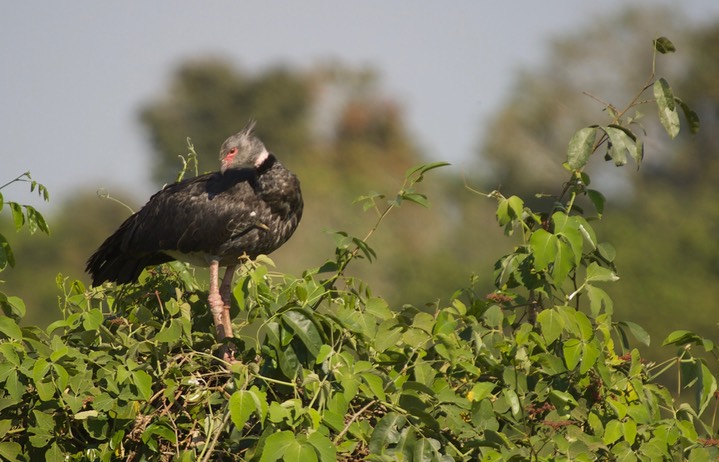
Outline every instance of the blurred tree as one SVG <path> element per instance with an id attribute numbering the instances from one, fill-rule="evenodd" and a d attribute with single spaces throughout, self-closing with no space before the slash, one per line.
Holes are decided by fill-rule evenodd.
<path id="1" fill-rule="evenodd" d="M 575 131 L 590 123 L 610 123 L 611 119 L 598 113 L 604 106 L 594 98 L 621 105 L 633 97 L 633 82 L 645 80 L 652 70 L 651 42 L 658 30 L 670 38 L 683 52 L 663 59 L 661 72 L 673 83 L 674 92 L 698 112 L 702 120 L 702 131 L 694 137 L 684 128 L 678 142 L 670 142 L 656 120 L 638 118 L 649 137 L 645 145 L 645 158 L 639 175 L 625 175 L 623 183 L 611 183 L 615 193 L 610 197 L 611 217 L 597 227 L 618 248 L 619 275 L 626 281 L 610 288 L 620 318 L 636 321 L 648 329 L 657 348 L 666 334 L 678 325 L 717 338 L 716 310 L 710 302 L 719 296 L 715 282 L 719 275 L 719 248 L 714 237 L 719 226 L 719 192 L 716 188 L 719 166 L 716 134 L 719 111 L 719 85 L 716 78 L 719 59 L 719 23 L 693 29 L 673 9 L 629 9 L 620 15 L 596 20 L 588 27 L 554 41 L 544 65 L 521 73 L 507 102 L 490 124 L 481 152 L 491 163 L 495 183 L 505 194 L 559 193 L 548 189 L 552 178 L 568 175 L 558 165 L 565 159 L 568 141 Z M 587 170 L 594 183 L 602 183 L 602 170 L 614 169 L 613 164 L 594 159 Z M 602 52 L 607 58 L 596 59 Z"/>

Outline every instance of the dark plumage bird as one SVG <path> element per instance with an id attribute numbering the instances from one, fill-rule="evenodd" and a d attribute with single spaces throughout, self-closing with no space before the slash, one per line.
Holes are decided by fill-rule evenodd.
<path id="1" fill-rule="evenodd" d="M 274 251 L 287 241 L 296 229 L 302 216 L 303 204 L 299 181 L 295 175 L 285 168 L 253 133 L 255 122 L 251 122 L 243 130 L 227 139 L 222 145 L 220 152 L 221 168 L 219 172 L 205 174 L 168 185 L 152 196 L 145 206 L 126 220 L 115 233 L 108 237 L 88 260 L 86 270 L 91 274 L 93 287 L 109 280 L 121 284 L 135 281 L 145 267 L 180 259 L 199 266 L 210 266 L 209 303 L 219 340 L 232 335 L 229 311 L 230 305 L 230 288 L 235 269 L 243 255 L 252 258 Z M 227 267 L 221 286 L 219 282 L 219 266 Z M 230 359 L 225 351 L 225 359 Z"/>

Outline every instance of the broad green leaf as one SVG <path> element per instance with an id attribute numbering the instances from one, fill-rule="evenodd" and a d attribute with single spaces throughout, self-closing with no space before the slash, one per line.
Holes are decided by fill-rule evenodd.
<path id="1" fill-rule="evenodd" d="M 386 396 L 384 390 L 384 385 L 381 377 L 371 372 L 361 373 L 361 376 L 369 388 L 371 396 L 375 396 L 381 400 L 385 400 Z"/>
<path id="2" fill-rule="evenodd" d="M 0 442 L 0 457 L 8 461 L 12 461 L 21 460 L 19 457 L 23 450 L 20 444 L 13 442 Z"/>
<path id="3" fill-rule="evenodd" d="M 66 369 L 62 365 L 58 364 L 53 364 L 52 367 L 55 373 L 55 378 L 56 386 L 58 390 L 65 390 L 69 379 L 69 375 Z"/>
<path id="4" fill-rule="evenodd" d="M 152 397 L 152 377 L 148 373 L 143 370 L 137 370 L 132 372 L 132 376 L 133 382 L 137 388 L 139 397 L 147 401 Z"/>
<path id="5" fill-rule="evenodd" d="M 549 394 L 549 398 L 551 402 L 555 407 L 560 414 L 566 413 L 579 405 L 575 398 L 569 393 L 559 390 L 554 389 Z"/>
<path id="6" fill-rule="evenodd" d="M 590 309 L 592 316 L 596 317 L 603 312 L 610 315 L 613 313 L 613 301 L 604 290 L 590 284 L 586 284 L 585 288 L 590 302 Z"/>
<path id="7" fill-rule="evenodd" d="M 93 331 L 98 329 L 104 321 L 104 316 L 101 310 L 96 308 L 95 308 L 83 313 L 83 328 L 89 331 Z"/>
<path id="8" fill-rule="evenodd" d="M 406 192 L 402 194 L 402 199 L 413 202 L 426 208 L 429 208 L 430 204 L 426 196 L 422 194 L 414 192 Z"/>
<path id="9" fill-rule="evenodd" d="M 412 455 L 411 460 L 415 462 L 432 462 L 445 459 L 442 459 L 438 451 L 441 447 L 439 441 L 429 438 L 421 438 L 416 441 Z"/>
<path id="10" fill-rule="evenodd" d="M 538 271 L 543 271 L 547 269 L 549 264 L 554 262 L 557 256 L 558 248 L 558 241 L 556 236 L 543 229 L 537 229 L 532 235 L 529 242 L 534 258 L 534 268 Z"/>
<path id="11" fill-rule="evenodd" d="M 677 330 L 670 333 L 663 341 L 662 346 L 674 344 L 681 346 L 690 343 L 699 343 L 702 338 L 692 332 L 685 330 Z"/>
<path id="12" fill-rule="evenodd" d="M 602 441 L 607 445 L 611 445 L 620 439 L 623 435 L 622 429 L 622 425 L 620 421 L 615 419 L 612 419 L 606 424 Z"/>
<path id="13" fill-rule="evenodd" d="M 402 336 L 403 332 L 401 327 L 395 319 L 388 319 L 381 323 L 377 330 L 377 335 L 374 340 L 374 347 L 379 352 L 383 352 L 387 349 L 395 346 Z"/>
<path id="14" fill-rule="evenodd" d="M 626 441 L 630 444 L 634 444 L 636 438 L 637 432 L 637 426 L 636 422 L 632 419 L 628 417 L 621 425 L 622 429 L 622 433 L 624 437 L 625 441 Z"/>
<path id="15" fill-rule="evenodd" d="M 591 262 L 587 269 L 586 278 L 586 282 L 616 282 L 620 278 L 611 270 L 607 268 L 599 266 L 596 262 Z"/>
<path id="16" fill-rule="evenodd" d="M 245 390 L 239 390 L 232 394 L 229 400 L 229 406 L 231 419 L 237 429 L 241 432 L 250 415 L 257 410 L 256 407 L 255 402 L 249 391 Z"/>
<path id="17" fill-rule="evenodd" d="M 467 398 L 471 401 L 480 401 L 491 395 L 494 390 L 498 386 L 493 382 L 478 382 L 473 386 L 472 390 L 468 393 Z"/>
<path id="18" fill-rule="evenodd" d="M 585 374 L 594 366 L 601 355 L 601 346 L 598 341 L 582 343 L 580 366 L 580 373 Z"/>
<path id="19" fill-rule="evenodd" d="M 706 365 L 702 362 L 699 362 L 700 379 L 697 383 L 697 394 L 696 392 L 698 413 L 700 416 L 714 399 L 717 388 L 717 380 Z"/>
<path id="20" fill-rule="evenodd" d="M 562 212 L 555 212 L 552 216 L 552 221 L 554 224 L 554 233 L 567 242 L 571 247 L 572 254 L 571 259 L 576 267 L 580 263 L 583 251 L 583 237 L 579 228 L 582 223 L 574 216 L 571 217 Z"/>
<path id="21" fill-rule="evenodd" d="M 658 108 L 660 121 L 664 128 L 671 138 L 676 137 L 679 132 L 680 125 L 678 113 L 676 109 L 675 99 L 671 88 L 665 79 L 661 78 L 654 82 L 653 91 Z"/>
<path id="22" fill-rule="evenodd" d="M 403 416 L 394 412 L 388 412 L 376 425 L 371 435 L 369 442 L 369 449 L 371 453 L 380 454 L 389 444 L 393 444 L 397 442 L 399 438 L 399 432 L 405 425 L 407 419 Z"/>
<path id="23" fill-rule="evenodd" d="M 581 129 L 574 134 L 571 139 L 567 151 L 567 160 L 569 167 L 574 170 L 578 170 L 584 167 L 593 152 L 596 136 L 597 126 L 590 126 Z"/>
<path id="24" fill-rule="evenodd" d="M 306 313 L 302 311 L 293 309 L 282 313 L 282 320 L 301 340 L 313 357 L 318 357 L 319 350 L 323 343 L 321 336 L 316 326 Z"/>
<path id="25" fill-rule="evenodd" d="M 594 206 L 600 219 L 603 213 L 606 201 L 605 196 L 599 191 L 592 189 L 587 189 L 587 195 Z"/>
<path id="26" fill-rule="evenodd" d="M 617 125 L 610 125 L 602 128 L 608 136 L 610 140 L 610 155 L 618 167 L 626 164 L 627 160 L 626 154 L 629 154 L 639 167 L 643 157 L 643 145 L 631 131 L 624 127 Z"/>
<path id="27" fill-rule="evenodd" d="M 299 446 L 295 439 L 295 435 L 289 431 L 279 431 L 281 432 L 274 433 L 267 437 L 260 460 L 260 462 L 273 462 L 281 459 L 289 449 L 295 446 Z"/>
<path id="28" fill-rule="evenodd" d="M 53 462 L 65 460 L 67 459 L 66 455 L 61 449 L 58 445 L 56 441 L 53 441 L 52 443 L 45 453 L 45 460 L 48 462 Z"/>
<path id="29" fill-rule="evenodd" d="M 569 339 L 564 342 L 563 349 L 565 360 L 566 365 L 569 370 L 573 370 L 579 363 L 581 359 L 582 353 L 582 344 L 580 340 L 576 339 Z"/>
<path id="30" fill-rule="evenodd" d="M 647 346 L 651 345 L 650 344 L 650 336 L 644 328 L 637 324 L 629 321 L 620 321 L 618 324 L 623 327 L 629 328 L 628 329 L 638 341 Z"/>
<path id="31" fill-rule="evenodd" d="M 0 333 L 1 333 L 14 340 L 22 340 L 23 336 L 22 332 L 16 321 L 12 318 L 7 316 L 0 316 Z"/>
<path id="32" fill-rule="evenodd" d="M 16 348 L 18 348 L 16 344 L 8 342 L 0 343 L 0 353 L 4 358 L 6 362 L 15 366 L 20 366 L 20 359 L 17 352 Z M 22 347 L 18 349 L 22 352 Z M 4 361 L 0 361 L 1 364 Z"/>
<path id="33" fill-rule="evenodd" d="M 575 267 L 576 263 L 577 255 L 569 244 L 560 239 L 558 241 L 557 254 L 553 263 L 551 274 L 555 284 L 557 287 L 561 287 L 571 270 Z M 579 239 L 581 243 L 581 237 Z"/>
<path id="34" fill-rule="evenodd" d="M 154 338 L 157 342 L 164 343 L 169 343 L 178 341 L 182 335 L 182 325 L 179 319 L 171 319 L 169 325 L 164 327 L 158 332 Z"/>
<path id="35" fill-rule="evenodd" d="M 516 196 L 512 196 L 507 199 L 509 208 L 509 212 L 512 217 L 516 219 L 521 219 L 524 209 L 524 201 L 520 197 Z"/>
<path id="36" fill-rule="evenodd" d="M 510 407 L 510 409 L 513 415 L 517 416 L 521 410 L 521 406 L 516 391 L 511 388 L 505 388 L 501 391 Z"/>
<path id="37" fill-rule="evenodd" d="M 547 309 L 540 312 L 537 316 L 537 321 L 540 326 L 541 332 L 544 337 L 547 344 L 550 344 L 560 337 L 564 326 L 563 319 L 561 315 L 554 309 Z"/>
<path id="38" fill-rule="evenodd" d="M 388 319 L 393 317 L 392 311 L 389 309 L 389 305 L 383 298 L 377 297 L 373 297 L 367 300 L 365 307 L 366 312 L 370 313 L 379 319 L 384 320 Z"/>
<path id="39" fill-rule="evenodd" d="M 318 432 L 313 432 L 308 436 L 307 440 L 315 449 L 319 455 L 319 460 L 323 462 L 333 461 L 336 460 L 337 447 L 335 445 L 328 437 Z"/>
<path id="40" fill-rule="evenodd" d="M 577 325 L 579 332 L 580 339 L 584 341 L 589 341 L 593 337 L 594 333 L 593 327 L 591 322 L 587 316 L 583 312 L 574 310 L 573 314 L 573 318 Z M 569 312 L 569 310 L 566 311 Z"/>

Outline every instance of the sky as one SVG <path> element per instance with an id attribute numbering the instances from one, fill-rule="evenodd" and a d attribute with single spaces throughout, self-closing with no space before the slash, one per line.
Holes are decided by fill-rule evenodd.
<path id="1" fill-rule="evenodd" d="M 588 1 L 566 0 L 491 2 L 469 1 L 441 2 L 392 1 L 334 2 L 323 0 L 245 2 L 224 0 L 197 2 L 185 0 L 98 2 L 72 0 L 60 2 L 42 1 L 15 2 L 5 7 L 0 20 L 0 57 L 3 67 L 0 77 L 0 185 L 26 171 L 49 189 L 53 206 L 80 191 L 107 189 L 112 195 L 122 191 L 142 201 L 154 191 L 149 171 L 150 140 L 137 118 L 141 106 L 165 94 L 174 69 L 184 60 L 208 54 L 227 58 L 240 68 L 251 73 L 284 63 L 304 70 L 324 61 L 337 60 L 350 66 L 377 68 L 383 90 L 403 106 L 412 136 L 428 159 L 450 161 L 461 169 L 476 153 L 487 121 L 509 93 L 516 71 L 540 64 L 551 38 L 577 30 L 597 16 L 617 11 L 627 5 L 670 5 L 697 22 L 719 18 L 719 0 Z M 9 199 L 31 200 L 24 187 L 1 192 Z"/>

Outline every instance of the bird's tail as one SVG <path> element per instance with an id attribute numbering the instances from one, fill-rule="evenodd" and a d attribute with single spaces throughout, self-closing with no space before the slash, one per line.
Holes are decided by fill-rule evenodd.
<path id="1" fill-rule="evenodd" d="M 163 263 L 172 259 L 162 254 L 137 254 L 127 249 L 124 243 L 126 231 L 129 229 L 126 223 L 113 234 L 105 240 L 94 254 L 87 260 L 86 271 L 92 276 L 92 286 L 97 286 L 106 281 L 122 284 L 136 281 L 144 268 L 148 266 Z"/>

